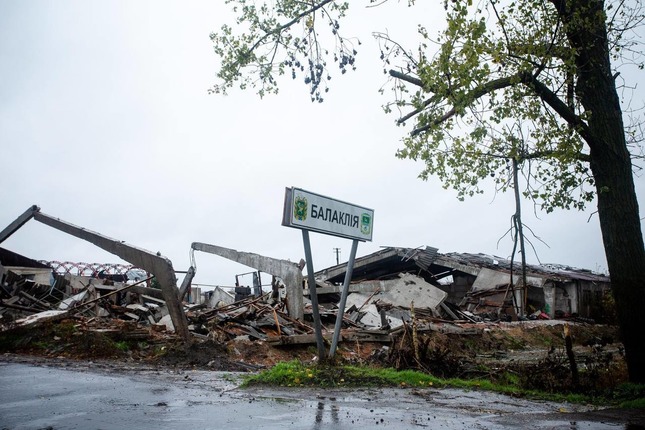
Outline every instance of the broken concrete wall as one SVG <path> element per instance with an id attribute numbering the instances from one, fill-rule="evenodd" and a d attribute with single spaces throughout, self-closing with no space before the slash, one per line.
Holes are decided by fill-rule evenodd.
<path id="1" fill-rule="evenodd" d="M 205 293 L 207 306 L 209 308 L 215 308 L 226 305 L 232 304 L 234 301 L 234 296 L 223 289 L 219 287 L 215 287 L 215 289 L 211 291 L 208 291 Z"/>
<path id="2" fill-rule="evenodd" d="M 554 282 L 554 305 L 548 313 L 551 318 L 555 317 L 556 313 L 558 312 L 569 315 L 578 312 L 577 292 L 577 286 L 575 282 L 568 282 L 564 283 L 558 282 Z"/>
<path id="3" fill-rule="evenodd" d="M 365 281 L 355 285 L 367 291 L 367 286 L 374 291 L 379 290 L 379 292 L 373 296 L 394 306 L 409 308 L 414 301 L 414 308 L 420 308 L 435 309 L 445 300 L 448 295 L 447 293 L 428 283 L 422 277 L 407 273 L 402 273 L 398 279 L 379 281 Z"/>
<path id="4" fill-rule="evenodd" d="M 488 268 L 482 268 L 474 282 L 471 291 L 473 293 L 480 293 L 486 291 L 493 291 L 497 289 L 501 289 L 511 283 L 511 274 L 507 272 L 493 270 Z M 515 286 L 520 285 L 520 288 L 512 289 L 510 294 L 514 296 L 514 302 L 519 309 L 523 309 L 525 301 L 524 297 L 525 293 L 524 288 L 521 288 L 521 273 L 514 273 L 512 281 Z M 546 279 L 538 276 L 526 276 L 528 288 L 538 288 L 542 291 Z M 505 298 L 503 297 L 495 299 L 500 302 Z M 543 304 L 544 299 L 538 301 Z"/>
<path id="5" fill-rule="evenodd" d="M 191 246 L 192 249 L 217 255 L 280 278 L 284 281 L 286 288 L 287 303 L 289 316 L 298 320 L 302 320 L 304 315 L 303 306 L 303 294 L 302 290 L 303 282 L 302 267 L 295 263 L 285 260 L 268 257 L 253 253 L 239 251 L 219 246 L 197 242 L 194 242 Z"/>
<path id="6" fill-rule="evenodd" d="M 577 281 L 573 281 L 565 284 L 565 286 L 570 304 L 570 313 L 573 314 L 575 313 L 580 314 L 580 303 L 582 292 L 580 287 L 581 282 Z"/>
<path id="7" fill-rule="evenodd" d="M 169 312 L 176 327 L 178 333 L 184 341 L 189 339 L 188 323 L 178 296 L 177 280 L 170 260 L 164 257 L 159 253 L 154 253 L 129 245 L 122 241 L 115 240 L 108 237 L 64 221 L 41 212 L 39 207 L 35 205 L 28 209 L 8 226 L 0 232 L 0 244 L 32 218 L 55 229 L 87 241 L 101 248 L 118 256 L 136 266 L 154 275 L 159 283 Z"/>
<path id="8" fill-rule="evenodd" d="M 482 268 L 474 282 L 472 287 L 472 291 L 475 292 L 494 289 L 504 285 L 508 285 L 511 281 L 510 273 L 492 270 L 487 268 Z M 533 276 L 527 276 L 527 285 L 540 288 L 544 285 L 545 279 L 541 277 Z M 513 283 L 516 285 L 520 283 L 521 277 L 521 273 L 513 273 Z"/>
<path id="9" fill-rule="evenodd" d="M 555 314 L 556 302 L 556 291 L 555 282 L 549 281 L 544 284 L 543 288 L 544 300 L 545 305 L 543 311 L 548 314 L 550 318 L 553 318 Z"/>
<path id="10" fill-rule="evenodd" d="M 348 295 L 346 309 L 351 312 L 360 312 L 361 314 L 357 320 L 362 324 L 372 327 L 380 327 L 387 325 L 391 328 L 395 328 L 403 324 L 403 320 L 409 320 L 411 307 L 419 311 L 425 311 L 435 315 L 439 315 L 439 308 L 447 297 L 447 293 L 428 283 L 422 278 L 412 274 L 402 273 L 398 279 L 378 281 L 365 281 L 350 285 L 350 291 L 357 291 Z M 407 310 L 401 313 L 401 309 Z"/>

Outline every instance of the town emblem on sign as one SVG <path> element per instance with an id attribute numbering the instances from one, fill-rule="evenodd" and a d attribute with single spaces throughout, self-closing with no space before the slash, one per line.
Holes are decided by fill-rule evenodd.
<path id="1" fill-rule="evenodd" d="M 306 198 L 302 196 L 296 196 L 294 203 L 294 215 L 297 220 L 301 221 L 305 221 L 307 217 L 307 213 L 308 203 Z"/>
<path id="2" fill-rule="evenodd" d="M 370 214 L 364 212 L 361 216 L 361 225 L 360 229 L 362 234 L 369 235 L 371 230 L 371 218 Z"/>

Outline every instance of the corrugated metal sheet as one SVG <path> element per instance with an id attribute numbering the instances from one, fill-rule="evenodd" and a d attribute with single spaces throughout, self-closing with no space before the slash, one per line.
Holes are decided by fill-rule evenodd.
<path id="1" fill-rule="evenodd" d="M 404 255 L 403 259 L 409 259 L 414 260 L 418 267 L 424 270 L 429 271 L 430 266 L 436 259 L 438 255 L 438 249 L 433 247 L 426 246 L 423 250 L 417 248 L 411 251 L 413 252 L 408 252 Z"/>

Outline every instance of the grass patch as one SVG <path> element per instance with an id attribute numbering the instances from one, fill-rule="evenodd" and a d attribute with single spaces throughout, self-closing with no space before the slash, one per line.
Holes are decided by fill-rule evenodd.
<path id="1" fill-rule="evenodd" d="M 53 335 L 66 339 L 78 332 L 78 330 L 76 326 L 76 322 L 72 320 L 63 320 L 58 323 L 54 323 L 50 324 L 49 328 Z"/>
<path id="2" fill-rule="evenodd" d="M 54 347 L 53 346 L 51 343 L 43 341 L 35 341 L 37 342 L 33 342 L 32 345 L 35 349 L 37 349 L 45 351 L 50 349 Z"/>
<path id="3" fill-rule="evenodd" d="M 620 403 L 620 407 L 622 408 L 629 409 L 645 409 L 645 398 L 638 398 L 640 399 L 628 400 L 624 401 Z"/>
<path id="4" fill-rule="evenodd" d="M 351 366 L 313 365 L 306 365 L 297 359 L 292 361 L 279 363 L 272 368 L 255 375 L 248 376 L 244 379 L 243 386 L 258 384 L 263 384 L 283 386 L 295 386 L 345 387 L 368 386 L 407 386 L 422 387 L 435 386 L 439 383 L 440 379 L 430 375 L 415 371 L 408 370 L 404 371 L 397 371 L 393 369 L 382 369 L 367 367 Z"/>
<path id="5" fill-rule="evenodd" d="M 380 368 L 361 366 L 335 366 L 326 364 L 318 365 L 306 365 L 297 359 L 289 362 L 279 363 L 273 367 L 258 374 L 248 376 L 244 379 L 243 386 L 262 384 L 292 387 L 309 386 L 332 387 L 358 387 L 373 386 L 406 387 L 416 388 L 421 387 L 432 387 L 439 388 L 449 386 L 472 389 L 482 389 L 519 394 L 523 390 L 510 382 L 506 384 L 496 384 L 487 380 L 479 379 L 468 380 L 462 379 L 444 379 L 422 372 L 411 370 L 398 371 L 391 368 Z"/>
<path id="6" fill-rule="evenodd" d="M 114 347 L 119 350 L 125 352 L 127 352 L 129 349 L 130 351 L 130 346 L 128 342 L 124 341 L 117 341 L 119 342 L 114 342 Z"/>
<path id="7" fill-rule="evenodd" d="M 612 392 L 612 396 L 617 403 L 623 408 L 638 409 L 645 409 L 645 384 L 624 383 L 620 385 Z"/>
<path id="8" fill-rule="evenodd" d="M 537 341 L 544 346 L 550 347 L 555 345 L 554 344 L 553 339 L 543 334 L 537 334 L 536 337 Z"/>
<path id="9" fill-rule="evenodd" d="M 426 373 L 410 370 L 398 371 L 394 369 L 359 366 L 320 364 L 322 365 L 308 365 L 298 360 L 286 362 L 278 363 L 272 368 L 244 378 L 241 386 L 246 387 L 253 385 L 269 385 L 289 387 L 304 387 L 313 386 L 329 388 L 334 387 L 369 387 L 436 388 L 451 387 L 472 390 L 486 390 L 514 396 L 561 402 L 603 404 L 609 404 L 627 408 L 645 408 L 645 385 L 623 384 L 606 396 L 592 396 L 576 393 L 554 393 L 522 388 L 520 378 L 512 373 L 506 373 L 497 383 L 486 379 L 439 378 Z"/>

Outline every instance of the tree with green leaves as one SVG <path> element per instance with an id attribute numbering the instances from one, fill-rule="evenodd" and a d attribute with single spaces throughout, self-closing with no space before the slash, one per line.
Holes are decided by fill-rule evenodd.
<path id="1" fill-rule="evenodd" d="M 513 173 L 519 171 L 524 176 L 523 195 L 548 212 L 558 209 L 583 209 L 595 199 L 631 381 L 645 383 L 645 344 L 640 333 L 645 327 L 645 252 L 633 175 L 634 162 L 639 156 L 639 123 L 625 124 L 618 89 L 625 89 L 619 68 L 634 65 L 642 69 L 637 30 L 643 20 L 641 1 L 618 0 L 446 0 L 436 5 L 445 15 L 445 27 L 435 35 L 418 23 L 419 44 L 408 48 L 384 33 L 374 33 L 391 87 L 391 101 L 385 105 L 385 111 L 397 113 L 399 125 L 413 125 L 396 156 L 424 162 L 420 178 L 438 177 L 446 188 L 455 188 L 459 199 L 483 192 L 483 184 L 492 181 L 502 191 L 514 186 Z M 225 25 L 211 37 L 222 63 L 213 93 L 224 93 L 234 87 L 253 88 L 262 96 L 277 92 L 281 74 L 305 81 L 313 101 L 322 101 L 334 71 L 342 73 L 354 69 L 360 41 L 346 37 L 342 24 L 350 3 L 331 0 L 274 0 L 270 1 L 228 0 L 238 17 L 234 25 Z"/>

